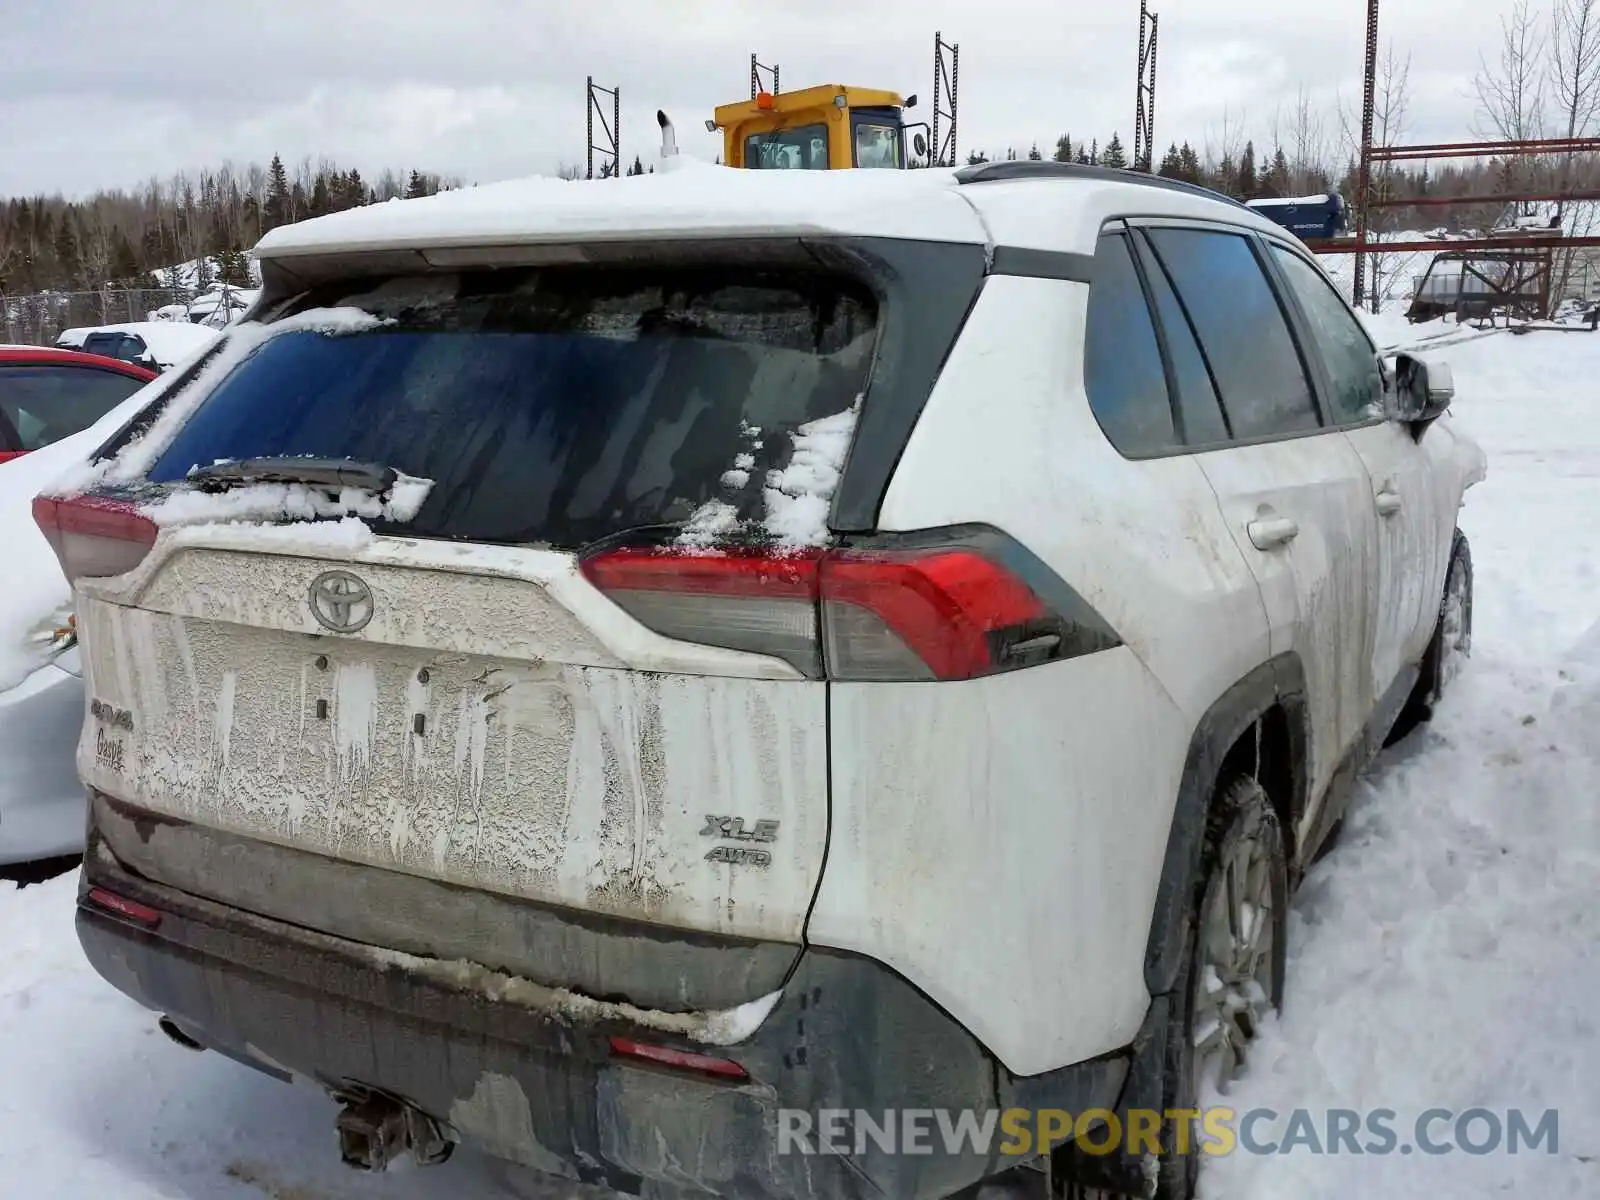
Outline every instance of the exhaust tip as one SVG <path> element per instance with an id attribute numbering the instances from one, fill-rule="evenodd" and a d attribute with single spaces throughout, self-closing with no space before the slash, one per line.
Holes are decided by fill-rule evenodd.
<path id="1" fill-rule="evenodd" d="M 193 1051 L 203 1051 L 207 1048 L 201 1043 L 183 1031 L 169 1015 L 162 1015 L 158 1021 L 158 1028 L 170 1039 L 178 1045 Z"/>

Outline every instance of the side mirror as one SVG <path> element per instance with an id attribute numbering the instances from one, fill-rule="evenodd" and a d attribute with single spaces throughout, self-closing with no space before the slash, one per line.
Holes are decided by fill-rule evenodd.
<path id="1" fill-rule="evenodd" d="M 913 138 L 913 147 L 918 157 L 925 157 L 928 152 L 928 145 L 926 139 L 922 133 L 918 131 Z"/>
<path id="2" fill-rule="evenodd" d="M 1420 437 L 1425 428 L 1449 408 L 1454 396 L 1453 374 L 1449 366 L 1443 363 L 1429 363 L 1418 357 L 1403 353 L 1395 358 L 1395 415 L 1398 420 L 1413 426 L 1416 436 Z"/>
<path id="3" fill-rule="evenodd" d="M 918 97 L 915 93 L 905 99 L 904 106 L 908 110 L 916 107 L 918 103 Z"/>

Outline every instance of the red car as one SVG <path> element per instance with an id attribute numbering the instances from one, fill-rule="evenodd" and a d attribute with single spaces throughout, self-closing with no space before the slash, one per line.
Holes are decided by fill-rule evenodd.
<path id="1" fill-rule="evenodd" d="M 146 368 L 103 356 L 35 346 L 0 346 L 0 464 L 83 430 L 158 375 Z"/>

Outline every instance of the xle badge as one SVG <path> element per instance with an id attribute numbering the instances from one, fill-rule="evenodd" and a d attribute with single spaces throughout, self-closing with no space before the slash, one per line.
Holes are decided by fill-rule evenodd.
<path id="1" fill-rule="evenodd" d="M 752 830 L 744 829 L 744 818 L 707 814 L 700 836 L 722 838 L 737 841 L 771 843 L 776 841 L 779 821 L 767 819 L 758 820 Z M 772 861 L 770 851 L 739 846 L 716 846 L 705 855 L 705 861 L 763 867 L 769 867 Z"/>

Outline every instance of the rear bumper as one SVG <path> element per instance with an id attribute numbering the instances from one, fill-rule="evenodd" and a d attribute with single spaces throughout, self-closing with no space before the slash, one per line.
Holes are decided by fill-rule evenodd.
<path id="1" fill-rule="evenodd" d="M 503 1158 L 633 1193 L 645 1179 L 740 1197 L 942 1197 L 1017 1164 L 1001 1154 L 1002 1132 L 978 1150 L 967 1142 L 951 1154 L 934 1124 L 931 1153 L 888 1153 L 869 1137 L 844 1154 L 780 1152 L 780 1111 L 865 1110 L 878 1122 L 886 1109 L 975 1109 L 977 1114 L 1019 1106 L 1082 1109 L 1114 1106 L 1127 1072 L 1127 1058 L 1111 1056 L 1031 1079 L 1013 1080 L 970 1035 L 905 981 L 869 959 L 811 949 L 802 954 L 777 1006 L 754 1035 L 734 1047 L 714 1048 L 615 1021 L 583 1022 L 447 986 L 402 968 L 375 965 L 370 948 L 243 912 L 134 877 L 92 836 L 80 887 L 104 886 L 162 912 L 153 931 L 80 900 L 77 933 L 92 966 L 114 986 L 212 1048 L 281 1075 L 301 1076 L 331 1087 L 362 1085 L 402 1097 L 446 1125 L 456 1137 Z M 731 1058 L 748 1070 L 750 1081 L 738 1084 L 619 1062 L 608 1051 L 613 1034 Z"/>
<path id="2" fill-rule="evenodd" d="M 83 722 L 84 696 L 82 680 L 53 664 L 42 666 L 17 687 L 0 694 L 0 866 L 78 852 L 83 849 L 86 814 L 85 790 L 76 771 L 76 751 Z"/>

